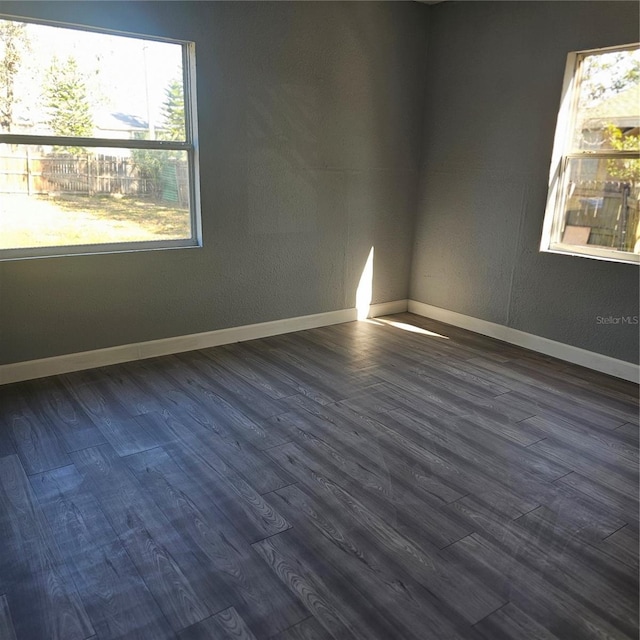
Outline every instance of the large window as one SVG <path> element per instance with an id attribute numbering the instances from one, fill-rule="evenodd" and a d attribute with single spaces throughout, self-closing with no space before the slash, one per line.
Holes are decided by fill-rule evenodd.
<path id="1" fill-rule="evenodd" d="M 638 44 L 569 54 L 562 101 L 556 133 L 550 177 L 549 193 L 541 249 L 616 261 L 639 262 L 640 252 L 640 50 Z"/>
<path id="2" fill-rule="evenodd" d="M 198 245 L 198 192 L 195 137 L 194 52 L 192 43 L 152 39 L 0 18 L 0 259 L 191 246 Z"/>

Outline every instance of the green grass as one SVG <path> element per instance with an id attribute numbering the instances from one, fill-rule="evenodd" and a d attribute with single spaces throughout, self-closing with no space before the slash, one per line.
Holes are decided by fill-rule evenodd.
<path id="1" fill-rule="evenodd" d="M 164 240 L 190 238 L 190 215 L 188 209 L 165 203 L 130 197 L 70 195 L 35 196 L 3 194 L 0 206 L 0 248 L 18 248 Z"/>
<path id="2" fill-rule="evenodd" d="M 120 198 L 106 195 L 92 196 L 76 195 L 66 195 L 54 198 L 53 203 L 65 212 L 83 211 L 101 220 L 125 221 L 137 224 L 149 231 L 163 236 L 190 237 L 190 219 L 188 209 L 135 197 L 124 197 Z"/>

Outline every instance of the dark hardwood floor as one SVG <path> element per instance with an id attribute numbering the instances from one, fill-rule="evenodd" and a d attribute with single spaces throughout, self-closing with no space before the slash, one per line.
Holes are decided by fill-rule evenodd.
<path id="1" fill-rule="evenodd" d="M 564 640 L 638 638 L 638 386 L 414 315 L 402 314 L 372 321 L 347 324 L 0 387 L 0 640 L 214 639 L 275 640 L 391 640 L 465 639 Z"/>

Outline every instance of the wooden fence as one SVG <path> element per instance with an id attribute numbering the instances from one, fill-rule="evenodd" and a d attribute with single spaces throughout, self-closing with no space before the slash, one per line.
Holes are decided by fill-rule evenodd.
<path id="1" fill-rule="evenodd" d="M 177 160 L 165 161 L 156 179 L 147 175 L 131 158 L 96 154 L 92 155 L 47 154 L 34 156 L 28 154 L 24 155 L 0 156 L 0 193 L 33 194 L 117 194 L 157 199 L 187 205 L 189 195 L 187 162 Z"/>
<path id="2" fill-rule="evenodd" d="M 566 223 L 570 225 L 589 227 L 591 230 L 587 244 L 606 247 L 614 247 L 624 250 L 633 251 L 640 220 L 639 215 L 639 199 L 640 195 L 638 185 L 634 188 L 629 184 L 612 181 L 587 181 L 576 184 L 576 188 L 568 202 Z"/>

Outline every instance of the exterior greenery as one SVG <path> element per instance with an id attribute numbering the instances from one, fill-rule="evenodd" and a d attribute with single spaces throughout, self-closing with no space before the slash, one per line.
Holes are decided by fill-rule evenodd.
<path id="1" fill-rule="evenodd" d="M 13 113 L 16 102 L 15 91 L 15 78 L 19 70 L 24 54 L 29 50 L 29 40 L 26 29 L 26 24 L 6 21 L 0 21 L 0 50 L 1 54 L 0 61 L 0 130 L 11 132 L 14 117 Z"/>
<path id="2" fill-rule="evenodd" d="M 185 120 L 184 99 L 183 84 L 181 79 L 173 79 L 165 89 L 166 98 L 163 107 L 164 126 L 163 127 L 164 139 L 176 141 L 185 139 Z"/>
<path id="3" fill-rule="evenodd" d="M 160 199 L 174 202 L 178 200 L 176 166 L 180 159 L 180 152 L 137 149 L 132 151 L 132 158 L 143 176 L 154 184 L 157 192 L 152 195 Z M 186 129 L 183 85 L 182 80 L 174 79 L 165 88 L 165 98 L 162 111 L 163 121 L 157 132 L 157 139 L 176 141 L 182 141 L 186 139 Z"/>
<path id="4" fill-rule="evenodd" d="M 65 136 L 92 137 L 94 128 L 90 104 L 88 98 L 86 84 L 78 68 L 76 60 L 71 56 L 67 58 L 66 62 L 62 63 L 54 56 L 52 63 L 47 72 L 45 89 L 46 103 L 50 115 L 49 124 L 56 135 Z M 63 149 L 74 154 L 84 151 L 78 148 L 69 147 Z"/>
<path id="5" fill-rule="evenodd" d="M 607 169 L 610 176 L 617 178 L 623 181 L 628 181 L 634 184 L 640 180 L 640 160 L 636 159 L 620 159 L 618 160 L 609 160 Z M 630 134 L 624 135 L 622 130 L 614 125 L 609 124 L 606 130 L 611 148 L 620 151 L 640 151 L 640 135 L 636 134 Z"/>

